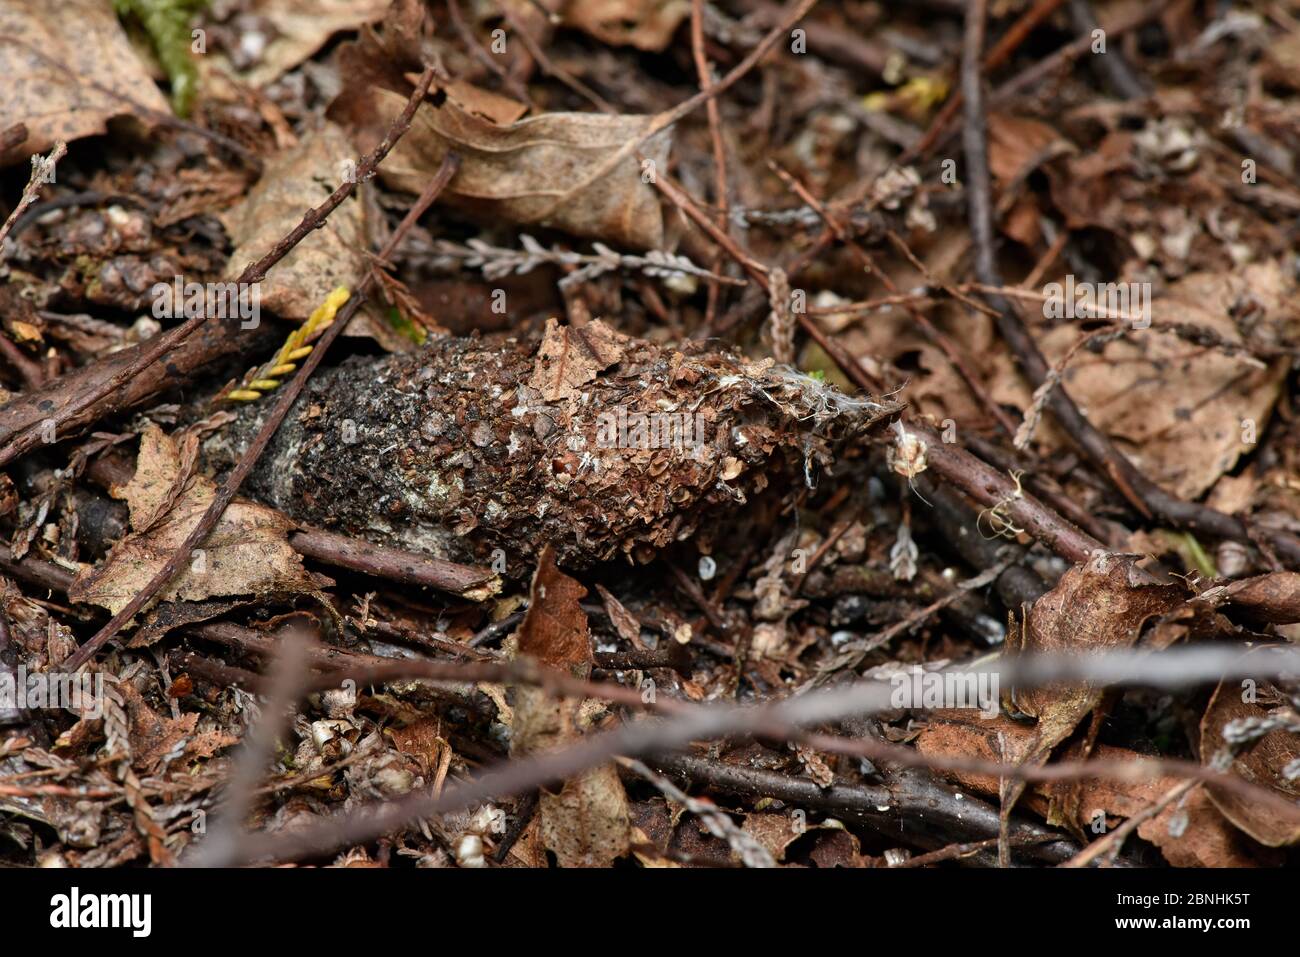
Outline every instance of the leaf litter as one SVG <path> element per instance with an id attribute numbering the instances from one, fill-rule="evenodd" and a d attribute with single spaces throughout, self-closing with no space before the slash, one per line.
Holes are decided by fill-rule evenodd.
<path id="1" fill-rule="evenodd" d="M 1122 3 L 1086 2 L 1112 34 L 1106 69 L 1080 51 L 1072 18 L 1046 4 L 971 4 L 1001 51 L 983 60 L 990 91 L 976 118 L 960 110 L 963 17 L 948 4 L 766 5 L 676 0 L 574 0 L 544 4 L 236 0 L 192 12 L 207 49 L 177 49 L 104 4 L 66 3 L 60 17 L 17 0 L 0 5 L 2 301 L 0 676 L 60 667 L 170 563 L 244 455 L 256 453 L 248 479 L 201 544 L 90 665 L 118 689 L 106 714 L 0 707 L 0 862 L 94 867 L 184 860 L 258 721 L 279 641 L 303 627 L 313 634 L 305 692 L 251 803 L 250 838 L 273 848 L 337 815 L 452 794 L 484 773 L 536 770 L 498 793 L 314 855 L 343 867 L 877 867 L 1153 863 L 1181 867 L 1293 864 L 1300 765 L 1296 681 L 1264 655 L 1300 641 L 1300 443 L 1293 409 L 1297 348 L 1294 30 L 1280 21 L 1181 5 L 1150 17 Z M 953 666 L 1029 661 L 1043 653 L 1135 651 L 1147 656 L 1236 648 L 1259 678 L 1209 676 L 1168 691 L 1072 679 L 1002 687 L 980 710 L 922 696 L 854 716 L 693 741 L 670 754 L 652 745 L 703 702 L 718 708 L 807 699 L 853 682 L 924 685 Z M 222 283 L 269 254 L 253 327 L 218 319 L 133 372 L 130 363 L 188 317 L 158 308 L 157 285 Z M 269 437 L 261 435 L 289 381 L 329 347 L 326 328 L 294 331 L 339 291 L 364 288 L 381 291 L 334 311 L 346 331 Z M 573 752 L 636 730 L 650 743 L 550 775 Z M 355 180 L 356 158 L 388 136 L 396 144 L 373 176 Z M 302 237 L 293 230 L 342 184 L 356 188 Z M 1107 284 L 1130 291 L 1141 322 L 1104 308 Z M 974 141 L 988 156 L 984 178 L 961 149 Z M 249 399 L 250 372 L 281 380 Z M 401 221 L 434 180 L 431 209 Z M 1052 302 L 1056 288 L 1089 289 L 1082 299 Z"/>

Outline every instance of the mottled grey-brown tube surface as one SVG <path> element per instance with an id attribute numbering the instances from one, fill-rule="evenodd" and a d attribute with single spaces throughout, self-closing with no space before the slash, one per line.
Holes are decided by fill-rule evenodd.
<path id="1" fill-rule="evenodd" d="M 550 329 L 545 347 L 516 339 L 444 338 L 413 354 L 351 359 L 314 375 L 248 481 L 245 492 L 282 510 L 298 521 L 454 560 L 506 564 L 507 574 L 523 574 L 530 558 L 548 541 L 561 562 L 577 568 L 621 554 L 645 560 L 659 548 L 693 534 L 710 511 L 741 506 L 779 471 L 802 481 L 831 466 L 835 442 L 864 431 L 898 409 L 896 405 L 867 398 L 850 398 L 799 372 L 692 345 L 679 350 L 618 336 L 585 353 L 580 335 L 553 343 Z M 206 441 L 207 467 L 224 470 L 245 449 L 271 402 L 237 409 L 239 418 Z"/>

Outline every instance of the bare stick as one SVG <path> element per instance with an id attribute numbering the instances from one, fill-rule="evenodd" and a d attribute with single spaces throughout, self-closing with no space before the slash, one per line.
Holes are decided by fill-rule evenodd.
<path id="1" fill-rule="evenodd" d="M 66 153 L 66 142 L 58 141 L 46 157 L 32 156 L 32 172 L 18 204 L 0 228 L 0 260 L 3 260 L 5 253 L 4 243 L 13 227 L 24 211 L 36 201 L 42 185 L 52 181 L 57 163 Z"/>

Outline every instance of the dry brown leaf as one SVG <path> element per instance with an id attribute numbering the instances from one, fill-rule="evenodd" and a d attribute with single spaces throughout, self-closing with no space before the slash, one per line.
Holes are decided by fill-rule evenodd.
<path id="1" fill-rule="evenodd" d="M 546 847 L 554 853 L 561 867 L 607 866 L 629 848 L 631 825 L 627 798 L 614 766 L 604 765 L 566 782 L 557 794 L 542 790 L 539 805 L 539 832 Z M 593 659 L 588 621 L 579 603 L 588 592 L 582 585 L 556 568 L 550 546 L 543 550 L 530 588 L 530 605 L 518 633 L 518 653 L 582 678 L 590 675 Z M 541 687 L 516 687 L 511 754 L 520 755 L 557 747 L 578 735 L 591 708 L 578 699 L 557 697 Z"/>
<path id="2" fill-rule="evenodd" d="M 786 848 L 806 832 L 807 828 L 801 825 L 793 815 L 773 812 L 757 812 L 744 815 L 742 830 L 752 837 L 769 852 L 776 862 L 783 862 Z"/>
<path id="3" fill-rule="evenodd" d="M 988 115 L 989 155 L 990 170 L 1000 190 L 1022 177 L 1057 144 L 1064 148 L 1065 144 L 1057 130 L 1038 120 L 995 112 Z"/>
<path id="4" fill-rule="evenodd" d="M 436 718 L 423 718 L 403 727 L 391 727 L 384 730 L 389 735 L 398 750 L 415 758 L 423 774 L 429 776 L 437 766 L 444 748 L 448 746 L 441 734 L 441 720 Z"/>
<path id="5" fill-rule="evenodd" d="M 1244 617 L 1254 623 L 1288 624 L 1300 621 L 1300 572 L 1279 571 L 1233 582 L 1227 585 L 1209 589 L 1201 594 L 1200 599 L 1217 604 L 1227 604 L 1241 611 Z"/>
<path id="6" fill-rule="evenodd" d="M 1024 624 L 1019 645 L 1021 653 L 1082 653 L 1133 647 L 1146 621 L 1176 608 L 1185 599 L 1181 587 L 1161 584 L 1136 564 L 1140 556 L 1099 553 L 1086 564 L 1070 568 L 1053 589 L 1034 603 Z M 1013 689 L 1012 699 L 1016 709 L 1038 719 L 1036 756 L 1043 757 L 1074 730 L 1080 719 L 1095 706 L 1100 692 L 1088 684 L 1072 685 L 1056 684 L 1033 689 Z"/>
<path id="7" fill-rule="evenodd" d="M 1220 683 L 1208 705 L 1201 723 L 1201 760 L 1208 764 L 1225 748 L 1224 727 L 1233 721 L 1266 719 L 1275 711 L 1285 707 L 1285 698 L 1271 685 L 1251 682 L 1249 689 L 1236 681 Z M 1280 729 L 1267 734 L 1236 757 L 1230 769 L 1233 773 L 1247 781 L 1273 790 L 1300 808 L 1300 779 L 1288 779 L 1284 771 L 1300 762 L 1300 734 Z M 1290 846 L 1300 841 L 1300 813 L 1290 821 L 1282 820 L 1273 809 L 1257 805 L 1241 795 L 1210 783 L 1206 787 L 1215 806 L 1234 824 L 1259 842 L 1270 847 Z"/>
<path id="8" fill-rule="evenodd" d="M 641 623 L 619 600 L 602 585 L 597 584 L 596 588 L 602 599 L 606 612 L 618 635 L 637 649 L 642 649 L 646 647 L 640 636 Z"/>
<path id="9" fill-rule="evenodd" d="M 178 719 L 162 718 L 146 703 L 141 695 L 129 681 L 118 682 L 129 720 L 129 733 L 133 763 L 138 770 L 148 773 L 153 771 L 166 755 L 180 743 L 192 737 L 199 717 L 197 712 L 185 713 Z"/>
<path id="10" fill-rule="evenodd" d="M 1100 552 L 1086 564 L 1071 567 L 1054 588 L 1034 603 L 1018 636 L 1008 635 L 1008 649 L 1028 653 L 1062 654 L 1103 651 L 1133 646 L 1147 620 L 1175 609 L 1185 599 L 1181 587 L 1160 584 L 1135 564 L 1140 557 Z M 1053 749 L 1071 734 L 1082 718 L 1098 705 L 1103 692 L 1086 683 L 1047 685 L 1030 690 L 1012 689 L 1011 700 L 1016 709 L 1038 719 L 1032 739 L 1008 740 L 1008 750 L 999 759 L 1028 764 L 1044 764 Z M 1002 801 L 1002 816 L 1009 814 L 1026 788 L 1023 781 L 1008 781 Z"/>
<path id="11" fill-rule="evenodd" d="M 628 45 L 652 52 L 662 52 L 672 40 L 677 28 L 690 11 L 689 0 L 568 0 L 561 14 L 566 25 L 579 29 L 606 43 L 613 45 Z"/>
<path id="12" fill-rule="evenodd" d="M 625 148 L 648 130 L 654 116 L 583 113 L 547 113 L 508 125 L 496 125 L 463 109 L 454 99 L 443 94 L 420 106 L 412 126 L 380 169 L 380 177 L 389 185 L 415 194 L 423 190 L 450 150 L 461 156 L 461 168 L 443 195 L 448 203 L 462 208 L 481 221 L 546 226 L 639 249 L 662 248 L 663 218 L 655 188 L 643 179 L 643 172 L 665 169 L 671 140 L 671 130 L 660 130 L 643 145 L 639 153 L 654 166 L 643 169 L 641 158 Z M 373 125 L 360 132 L 368 147 L 402 110 L 407 97 L 384 89 L 370 89 L 368 115 Z"/>
<path id="13" fill-rule="evenodd" d="M 518 653 L 530 656 L 547 665 L 584 678 L 589 676 L 593 660 L 587 616 L 580 606 L 580 600 L 588 594 L 586 588 L 557 568 L 549 545 L 540 555 L 530 590 L 530 605 L 519 628 Z"/>
<path id="14" fill-rule="evenodd" d="M 312 56 L 336 33 L 357 28 L 381 19 L 390 6 L 390 0 L 252 0 L 241 7 L 244 12 L 264 18 L 272 28 L 266 37 L 267 43 L 259 61 L 244 73 L 226 65 L 229 70 L 251 86 L 258 87 L 268 84 Z"/>
<path id="15" fill-rule="evenodd" d="M 476 86 L 466 81 L 453 79 L 445 82 L 435 82 L 431 91 L 441 90 L 467 113 L 473 114 L 495 125 L 509 125 L 521 119 L 529 110 L 528 104 Z M 406 72 L 403 77 L 414 87 L 419 81 L 421 75 L 417 72 Z"/>
<path id="16" fill-rule="evenodd" d="M 1243 432 L 1243 421 L 1253 422 L 1253 435 L 1262 435 L 1289 365 L 1284 359 L 1261 369 L 1258 362 L 1189 343 L 1168 332 L 1137 331 L 1105 346 L 1099 356 L 1085 350 L 1077 355 L 1063 376 L 1066 390 L 1095 426 L 1112 437 L 1138 469 L 1180 498 L 1196 499 L 1253 447 Z M 1230 312 L 1246 297 L 1258 303 L 1268 317 L 1289 317 L 1294 321 L 1296 301 L 1276 261 L 1222 274 L 1199 273 L 1184 278 L 1151 304 L 1151 321 L 1185 323 L 1204 328 L 1232 343 L 1244 343 Z M 1042 348 L 1050 362 L 1057 363 L 1080 336 L 1078 325 L 1066 323 L 1042 337 Z M 1003 382 L 994 388 L 995 399 L 1027 405 L 1027 391 L 1014 400 Z M 1052 442 L 1060 448 L 1066 441 L 1054 431 Z"/>
<path id="17" fill-rule="evenodd" d="M 576 395 L 579 387 L 595 379 L 599 373 L 622 359 L 628 338 L 611 329 L 598 319 L 581 328 L 569 325 L 561 327 L 553 316 L 548 319 L 543 340 L 538 351 L 536 365 L 528 384 L 541 392 L 546 401 L 556 401 Z"/>
<path id="18" fill-rule="evenodd" d="M 302 142 L 269 160 L 260 179 L 243 201 L 220 216 L 235 248 L 227 264 L 227 274 L 237 275 L 247 264 L 260 258 L 301 221 L 304 211 L 320 204 L 341 182 L 346 162 L 354 158 L 352 146 L 337 126 L 328 123 L 303 137 Z M 260 282 L 260 306 L 286 319 L 305 320 L 335 286 L 354 284 L 359 251 L 366 248 L 363 207 L 355 196 L 344 201 L 330 216 L 324 227 L 306 237 Z"/>
<path id="19" fill-rule="evenodd" d="M 1157 846 L 1173 866 L 1240 867 L 1272 862 L 1269 856 L 1243 838 L 1199 788 L 1138 826 L 1138 836 Z M 1091 828 L 1097 811 L 1103 811 L 1111 827 L 1114 818 L 1133 817 L 1178 785 L 1179 779 L 1160 775 L 1135 780 L 1085 779 L 1078 781 L 1034 782 L 1024 802 L 1028 808 L 1050 822 L 1067 824 L 1086 839 L 1097 837 Z M 991 721 L 973 719 L 965 712 L 947 711 L 936 714 L 916 739 L 917 750 L 924 755 L 1002 761 L 1002 751 L 1022 751 L 1032 745 L 1033 730 L 1002 715 Z M 977 793 L 997 798 L 999 782 L 991 776 L 947 771 L 948 776 Z M 1142 756 L 1124 748 L 1097 745 L 1090 759 L 1112 762 L 1137 760 Z M 1076 744 L 1061 755 L 1061 762 L 1082 758 L 1082 744 Z M 1180 810 L 1187 813 L 1186 828 L 1170 828 Z"/>
<path id="20" fill-rule="evenodd" d="M 249 502 L 237 501 L 231 503 L 192 561 L 182 566 L 182 572 L 158 594 L 161 601 L 196 601 L 214 596 L 317 591 L 325 580 L 311 577 L 303 568 L 300 556 L 287 544 L 287 535 L 293 526 L 281 513 Z M 214 498 L 214 483 L 204 476 L 196 476 L 167 512 L 153 520 L 147 531 L 134 531 L 117 544 L 100 565 L 83 567 L 67 593 L 72 601 L 97 604 L 115 613 L 130 601 L 174 553 Z M 114 489 L 113 496 L 127 500 L 133 524 L 153 516 L 160 503 L 167 499 L 182 465 L 182 454 L 175 440 L 151 423 L 142 435 L 136 474 L 128 484 Z"/>
<path id="21" fill-rule="evenodd" d="M 3 155 L 15 161 L 48 149 L 57 140 L 69 141 L 106 132 L 108 119 L 138 113 L 132 104 L 89 86 L 92 81 L 126 96 L 147 109 L 170 114 L 170 107 L 136 54 L 108 3 L 97 0 L 64 0 L 54 5 L 47 0 L 5 0 L 0 10 L 0 131 L 24 123 L 28 137 Z M 31 50 L 8 40 L 21 41 L 69 69 L 66 74 Z"/>
<path id="22" fill-rule="evenodd" d="M 560 867 L 609 867 L 616 858 L 626 855 L 630 841 L 630 820 L 626 793 L 613 765 L 604 765 L 566 782 L 558 795 L 542 790 L 539 799 L 539 828 L 544 845 L 554 853 Z"/>

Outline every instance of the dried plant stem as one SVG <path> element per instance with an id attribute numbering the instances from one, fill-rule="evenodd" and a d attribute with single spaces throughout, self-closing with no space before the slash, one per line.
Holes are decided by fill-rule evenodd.
<path id="1" fill-rule="evenodd" d="M 25 210 L 37 200 L 41 186 L 45 183 L 52 182 L 57 163 L 66 155 L 66 143 L 58 141 L 46 157 L 32 156 L 32 171 L 18 204 L 0 228 L 0 262 L 5 257 L 5 240 Z"/>

